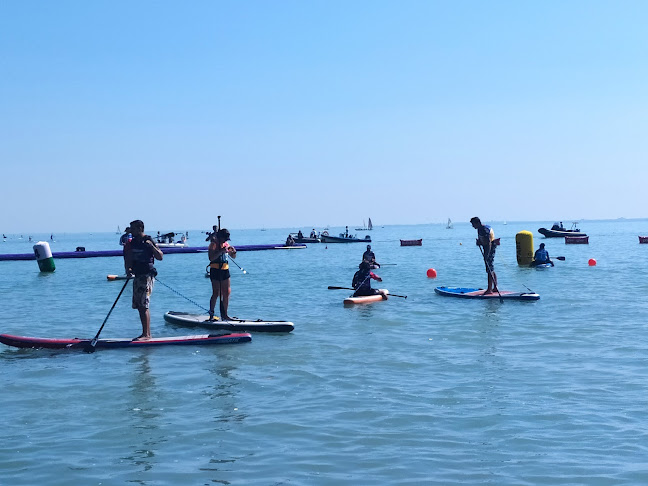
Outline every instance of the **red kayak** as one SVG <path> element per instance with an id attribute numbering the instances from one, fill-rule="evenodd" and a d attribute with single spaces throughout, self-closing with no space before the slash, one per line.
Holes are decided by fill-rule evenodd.
<path id="1" fill-rule="evenodd" d="M 251 341 L 251 335 L 247 333 L 226 333 L 222 334 L 212 334 L 153 338 L 146 341 L 135 341 L 131 339 L 99 339 L 96 343 L 96 349 L 117 348 L 134 348 L 170 345 L 200 345 L 229 344 L 247 342 Z M 60 339 L 29 337 L 0 334 L 0 343 L 10 346 L 22 348 L 76 349 L 85 349 L 90 345 L 91 339 L 81 339 L 77 338 L 67 339 Z"/>

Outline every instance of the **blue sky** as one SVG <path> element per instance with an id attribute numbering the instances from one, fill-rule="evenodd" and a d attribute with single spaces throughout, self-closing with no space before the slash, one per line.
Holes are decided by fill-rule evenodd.
<path id="1" fill-rule="evenodd" d="M 477 214 L 484 220 L 563 220 L 646 217 L 644 200 L 648 149 L 648 1 L 556 1 L 261 1 L 91 1 L 0 2 L 0 156 L 5 206 L 0 219 L 0 232 L 111 231 L 133 219 L 143 219 L 149 228 L 209 228 L 221 214 L 230 228 L 356 226 L 369 216 L 377 225 L 464 221 Z"/>

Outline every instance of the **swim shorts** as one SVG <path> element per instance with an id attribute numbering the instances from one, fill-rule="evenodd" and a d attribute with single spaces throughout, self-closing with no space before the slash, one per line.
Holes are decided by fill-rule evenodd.
<path id="1" fill-rule="evenodd" d="M 133 280 L 133 291 L 132 308 L 135 309 L 141 309 L 139 308 L 148 309 L 149 308 L 150 296 L 153 289 L 154 277 L 147 275 L 142 275 L 138 276 L 135 276 Z"/>

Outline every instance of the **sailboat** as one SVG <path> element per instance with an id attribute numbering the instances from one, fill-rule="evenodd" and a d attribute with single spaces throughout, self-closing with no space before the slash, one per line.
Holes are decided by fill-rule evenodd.
<path id="1" fill-rule="evenodd" d="M 448 220 L 447 224 L 446 229 L 453 229 L 453 224 L 450 218 L 448 218 Z"/>
<path id="2" fill-rule="evenodd" d="M 118 225 L 116 234 L 121 234 L 122 232 L 121 233 L 120 228 Z"/>
<path id="3" fill-rule="evenodd" d="M 370 217 L 368 220 L 368 225 L 365 225 L 365 221 L 363 219 L 363 227 L 361 228 L 355 228 L 356 231 L 365 231 L 372 230 L 373 228 L 373 227 L 371 219 Z"/>

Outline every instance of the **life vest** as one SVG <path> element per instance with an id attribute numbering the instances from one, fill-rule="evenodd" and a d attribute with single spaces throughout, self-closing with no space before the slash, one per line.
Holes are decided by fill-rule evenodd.
<path id="1" fill-rule="evenodd" d="M 211 268 L 223 270 L 228 270 L 229 268 L 227 255 L 228 254 L 224 253 L 217 257 L 215 261 L 211 262 L 210 261 L 209 268 Z"/>
<path id="2" fill-rule="evenodd" d="M 152 248 L 145 241 L 140 238 L 134 238 L 128 243 L 132 256 L 132 268 L 133 272 L 136 276 L 153 274 L 154 269 L 154 257 Z"/>

